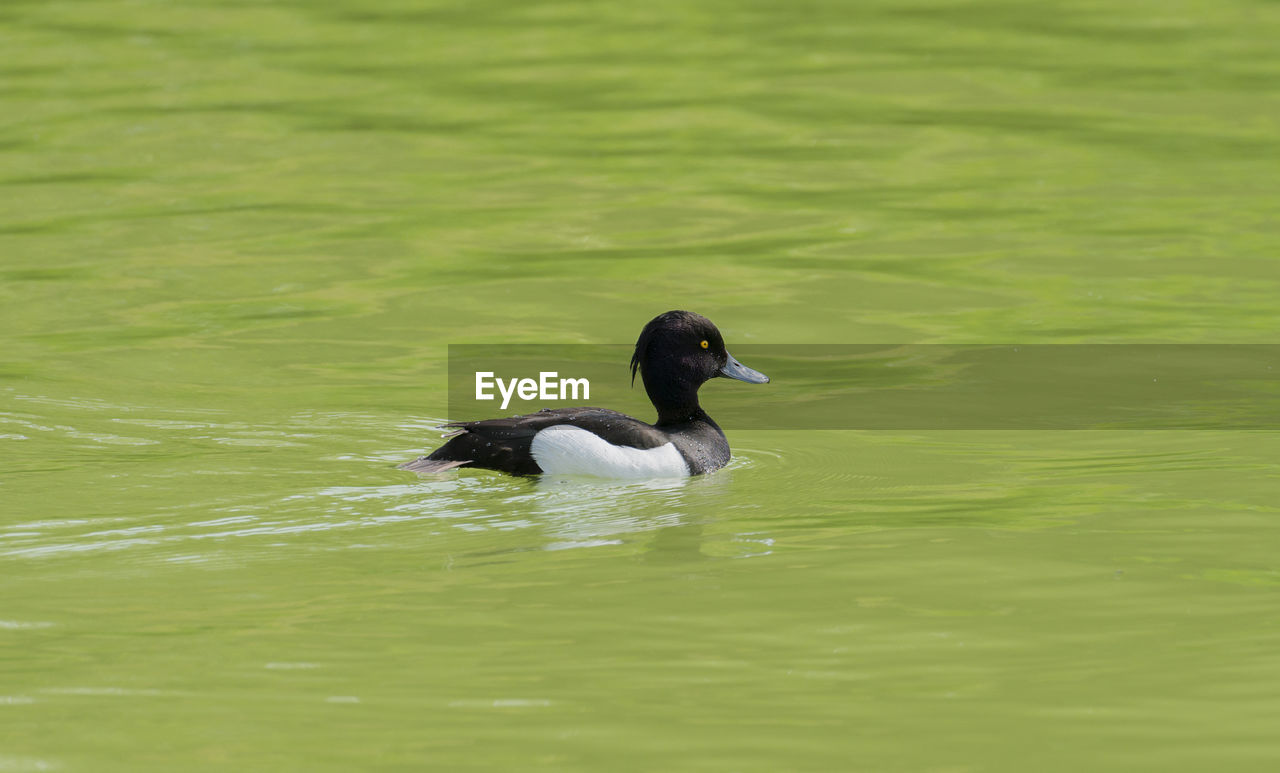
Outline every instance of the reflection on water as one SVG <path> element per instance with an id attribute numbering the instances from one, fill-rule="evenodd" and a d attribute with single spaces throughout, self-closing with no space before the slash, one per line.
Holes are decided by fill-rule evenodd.
<path id="1" fill-rule="evenodd" d="M 550 550 L 620 544 L 622 535 L 666 529 L 683 524 L 690 519 L 690 511 L 685 505 L 690 495 L 690 482 L 699 479 L 677 478 L 642 481 L 604 481 L 562 476 L 541 476 L 537 481 L 538 497 L 535 503 L 541 524 L 552 541 L 546 547 Z"/>

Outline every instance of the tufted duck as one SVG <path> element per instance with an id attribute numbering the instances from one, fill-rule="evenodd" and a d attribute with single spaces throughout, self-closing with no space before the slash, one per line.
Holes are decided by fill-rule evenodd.
<path id="1" fill-rule="evenodd" d="M 741 364 L 727 352 L 720 332 L 708 319 L 687 311 L 669 311 L 651 320 L 639 336 L 631 362 L 632 382 L 639 370 L 648 396 L 659 414 L 654 425 L 608 409 L 585 407 L 545 409 L 532 414 L 480 421 L 448 423 L 450 441 L 430 454 L 399 466 L 403 469 L 424 473 L 443 471 L 464 466 L 484 468 L 515 474 L 578 474 L 617 478 L 635 478 L 696 475 L 722 468 L 730 459 L 730 450 L 723 431 L 699 406 L 697 391 L 709 379 L 722 376 L 756 384 L 768 383 L 768 377 Z"/>

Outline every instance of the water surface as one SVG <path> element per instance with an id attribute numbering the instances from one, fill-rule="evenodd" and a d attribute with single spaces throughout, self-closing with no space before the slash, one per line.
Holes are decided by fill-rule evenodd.
<path id="1" fill-rule="evenodd" d="M 628 483 L 516 479 L 475 471 L 422 480 L 393 467 L 439 442 L 449 343 L 628 343 L 654 313 L 688 307 L 715 319 L 730 342 L 747 344 L 1274 343 L 1280 287 L 1277 162 L 1280 7 L 1268 2 L 880 2 L 434 3 L 339 0 L 273 3 L 7 1 L 0 14 L 0 642 L 0 771 L 339 770 L 1273 770 L 1280 761 L 1276 436 L 1271 432 L 730 430 L 732 467 L 700 480 Z"/>

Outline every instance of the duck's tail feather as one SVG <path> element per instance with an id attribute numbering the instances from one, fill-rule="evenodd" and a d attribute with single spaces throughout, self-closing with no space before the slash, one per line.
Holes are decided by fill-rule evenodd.
<path id="1" fill-rule="evenodd" d="M 444 472 L 470 463 L 471 460 L 434 460 L 425 456 L 400 465 L 396 468 L 422 474 Z"/>

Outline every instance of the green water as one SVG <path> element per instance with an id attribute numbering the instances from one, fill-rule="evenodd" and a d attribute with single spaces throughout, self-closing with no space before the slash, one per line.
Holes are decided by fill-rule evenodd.
<path id="1" fill-rule="evenodd" d="M 715 319 L 731 344 L 1274 342 L 1279 292 L 1280 7 L 1272 2 L 862 2 L 437 3 L 382 0 L 3 2 L 0 23 L 0 771 L 361 770 L 781 771 L 1274 770 L 1280 762 L 1280 513 L 1274 432 L 730 431 L 731 468 L 693 481 L 627 484 L 515 479 L 474 470 L 423 481 L 393 467 L 439 442 L 433 427 L 446 412 L 445 347 L 451 343 L 628 343 L 654 313 L 688 307 Z M 703 402 L 739 386 L 712 383 Z"/>

